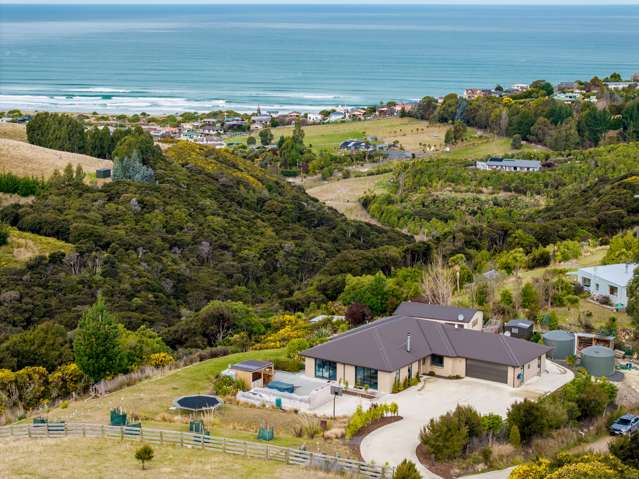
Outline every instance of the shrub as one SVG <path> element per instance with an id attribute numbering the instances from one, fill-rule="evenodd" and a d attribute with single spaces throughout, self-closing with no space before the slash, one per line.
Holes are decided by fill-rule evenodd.
<path id="1" fill-rule="evenodd" d="M 384 417 L 388 414 L 396 415 L 398 412 L 398 407 L 396 403 L 389 404 L 372 404 L 367 411 L 364 411 L 362 407 L 358 406 L 355 412 L 351 417 L 346 427 L 345 434 L 346 438 L 349 439 L 355 435 L 356 435 L 359 430 L 376 421 Z"/>
<path id="2" fill-rule="evenodd" d="M 152 183 L 155 178 L 153 170 L 149 167 L 143 164 L 139 154 L 136 150 L 131 156 L 124 156 L 115 159 L 113 165 L 113 181 L 129 180 L 130 181 L 146 183 Z"/>
<path id="3" fill-rule="evenodd" d="M 3 224 L 0 223 L 0 246 L 6 245 L 8 242 L 9 234 L 9 230 L 7 226 Z"/>
<path id="4" fill-rule="evenodd" d="M 216 395 L 223 396 L 230 396 L 234 395 L 239 391 L 243 391 L 247 390 L 248 386 L 243 381 L 234 379 L 233 377 L 224 375 L 220 375 L 214 380 L 213 387 L 214 391 Z"/>
<path id="5" fill-rule="evenodd" d="M 534 436 L 544 434 L 548 429 L 548 425 L 544 414 L 544 410 L 541 405 L 537 402 L 526 399 L 524 401 L 513 404 L 508 411 L 507 418 L 512 431 L 513 426 L 517 427 L 521 442 L 528 443 Z"/>
<path id="6" fill-rule="evenodd" d="M 169 366 L 170 364 L 174 362 L 173 358 L 169 353 L 165 352 L 160 352 L 158 353 L 154 353 L 149 356 L 147 360 L 147 364 L 155 368 L 161 368 Z"/>
<path id="7" fill-rule="evenodd" d="M 145 463 L 151 461 L 154 457 L 154 451 L 152 447 L 148 445 L 144 445 L 136 450 L 135 455 L 135 459 L 140 462 L 143 470 L 145 469 Z"/>
<path id="8" fill-rule="evenodd" d="M 510 430 L 509 436 L 509 440 L 510 444 L 517 448 L 520 447 L 521 443 L 521 438 L 519 429 L 517 425 L 513 425 Z"/>
<path id="9" fill-rule="evenodd" d="M 294 339 L 289 342 L 286 347 L 287 354 L 288 358 L 293 359 L 299 362 L 300 359 L 299 352 L 309 348 L 311 346 L 307 340 L 303 338 L 297 338 L 299 339 Z"/>
<path id="10" fill-rule="evenodd" d="M 290 372 L 298 372 L 304 369 L 304 363 L 295 359 L 285 358 L 278 358 L 273 361 L 274 367 L 277 370 L 285 371 Z"/>
<path id="11" fill-rule="evenodd" d="M 618 438 L 611 443 L 609 447 L 611 453 L 619 459 L 625 465 L 639 470 L 639 434 L 635 434 L 633 435 Z"/>
<path id="12" fill-rule="evenodd" d="M 449 413 L 436 419 L 431 419 L 429 423 L 424 427 L 420 433 L 420 441 L 426 449 L 437 461 L 447 461 L 455 459 L 461 456 L 468 442 L 469 437 L 468 433 L 468 429 L 460 417 L 452 413 Z"/>
<path id="13" fill-rule="evenodd" d="M 394 473 L 391 479 L 421 479 L 422 477 L 420 473 L 418 472 L 415 464 L 407 459 L 404 459 L 396 468 Z"/>
<path id="14" fill-rule="evenodd" d="M 71 396 L 70 395 L 83 392 L 89 385 L 89 379 L 74 362 L 70 364 L 61 366 L 54 371 L 48 378 L 50 390 L 50 395 L 52 399 Z"/>

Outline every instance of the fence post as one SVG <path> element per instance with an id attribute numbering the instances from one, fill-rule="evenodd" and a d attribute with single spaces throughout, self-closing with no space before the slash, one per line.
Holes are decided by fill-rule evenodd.
<path id="1" fill-rule="evenodd" d="M 63 431 L 65 438 L 68 434 L 67 425 L 66 421 L 63 425 Z"/>
<path id="2" fill-rule="evenodd" d="M 201 446 L 201 448 L 204 448 L 204 434 L 200 434 Z"/>
<path id="3" fill-rule="evenodd" d="M 14 432 L 14 428 L 12 424 L 10 427 L 10 436 L 12 436 L 13 438 Z"/>
<path id="4" fill-rule="evenodd" d="M 180 432 L 180 446 L 183 447 L 184 447 L 184 437 L 183 432 Z"/>
<path id="5" fill-rule="evenodd" d="M 82 429 L 82 437 L 86 437 L 86 426 L 87 425 L 83 424 Z"/>
<path id="6" fill-rule="evenodd" d="M 124 427 L 122 426 L 120 426 L 120 434 L 121 442 L 123 441 L 124 437 Z"/>
<path id="7" fill-rule="evenodd" d="M 101 425 L 101 433 L 100 433 L 102 438 L 106 437 L 105 436 L 105 432 L 104 425 Z"/>
<path id="8" fill-rule="evenodd" d="M 140 441 L 143 442 L 143 430 L 140 426 Z"/>
<path id="9" fill-rule="evenodd" d="M 224 436 L 222 444 L 222 452 L 226 452 L 226 439 Z"/>
<path id="10" fill-rule="evenodd" d="M 285 456 L 286 464 L 289 464 L 289 451 L 288 447 L 285 451 Z"/>
<path id="11" fill-rule="evenodd" d="M 248 456 L 248 444 L 245 440 L 244 442 L 244 455 L 247 456 Z"/>
<path id="12" fill-rule="evenodd" d="M 308 465 L 311 466 L 312 466 L 313 453 L 311 451 L 309 454 L 309 461 Z"/>
<path id="13" fill-rule="evenodd" d="M 162 446 L 164 442 L 163 441 L 163 433 L 164 432 L 160 431 L 160 443 Z"/>
<path id="14" fill-rule="evenodd" d="M 266 458 L 266 460 L 269 460 L 269 446 L 270 445 L 266 444 L 265 452 Z"/>

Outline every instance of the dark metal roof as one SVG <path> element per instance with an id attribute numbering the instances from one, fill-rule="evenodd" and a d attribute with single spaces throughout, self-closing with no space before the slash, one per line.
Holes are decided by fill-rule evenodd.
<path id="1" fill-rule="evenodd" d="M 531 328 L 534 327 L 534 322 L 528 320 L 518 319 L 508 321 L 505 325 L 507 327 L 527 328 Z"/>
<path id="2" fill-rule="evenodd" d="M 406 316 L 391 316 L 356 328 L 301 353 L 304 356 L 391 372 L 433 354 L 473 359 L 511 366 L 521 366 L 548 352 L 553 348 L 515 338 L 467 329 L 460 329 L 434 322 Z M 407 337 L 410 332 L 411 338 L 411 349 L 407 352 Z"/>
<path id="3" fill-rule="evenodd" d="M 452 306 L 446 306 L 416 302 L 402 302 L 398 307 L 393 314 L 399 316 L 405 316 L 435 320 L 460 322 L 461 323 L 466 323 L 470 322 L 472 318 L 479 310 Z"/>
<path id="4" fill-rule="evenodd" d="M 231 370 L 232 369 L 249 372 L 255 372 L 273 366 L 273 363 L 270 361 L 250 360 L 246 360 L 235 364 L 231 366 Z"/>

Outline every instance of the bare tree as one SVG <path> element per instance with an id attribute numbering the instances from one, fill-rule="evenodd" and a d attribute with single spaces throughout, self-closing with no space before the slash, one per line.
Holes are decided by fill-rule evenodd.
<path id="1" fill-rule="evenodd" d="M 445 263 L 441 255 L 437 255 L 433 259 L 431 263 L 425 270 L 422 281 L 422 294 L 427 303 L 445 305 L 450 304 L 454 289 L 454 272 Z"/>

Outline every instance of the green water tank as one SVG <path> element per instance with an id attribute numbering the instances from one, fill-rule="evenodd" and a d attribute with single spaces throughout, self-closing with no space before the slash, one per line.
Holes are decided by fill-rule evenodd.
<path id="1" fill-rule="evenodd" d="M 588 370 L 591 375 L 597 377 L 608 377 L 615 373 L 615 355 L 613 350 L 609 348 L 601 346 L 591 346 L 582 350 L 581 365 Z"/>

